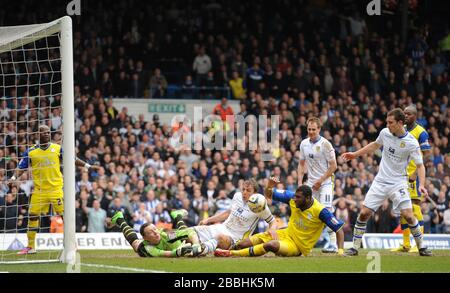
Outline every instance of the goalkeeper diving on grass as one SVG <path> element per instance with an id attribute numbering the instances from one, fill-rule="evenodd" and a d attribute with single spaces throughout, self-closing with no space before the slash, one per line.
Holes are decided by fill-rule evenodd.
<path id="1" fill-rule="evenodd" d="M 264 194 L 269 201 L 272 200 L 279 201 L 290 205 L 291 213 L 287 228 L 276 230 L 278 239 L 274 239 L 272 235 L 268 232 L 256 234 L 237 243 L 233 250 L 225 250 L 217 249 L 214 255 L 223 257 L 234 256 L 260 256 L 270 252 L 280 256 L 297 256 L 309 254 L 319 238 L 325 226 L 327 226 L 335 232 L 337 236 L 338 252 L 341 256 L 343 254 L 344 236 L 342 229 L 345 223 L 339 220 L 326 208 L 313 197 L 311 187 L 304 185 L 298 187 L 295 193 L 287 190 L 276 189 L 275 187 L 279 182 L 278 178 L 271 177 L 267 186 Z"/>
<path id="2" fill-rule="evenodd" d="M 171 215 L 177 225 L 177 229 L 167 232 L 162 229 L 158 229 L 155 225 L 148 223 L 143 224 L 140 229 L 140 233 L 143 239 L 144 240 L 138 239 L 137 233 L 125 222 L 123 214 L 120 212 L 115 213 L 111 220 L 111 223 L 119 227 L 128 242 L 140 257 L 171 257 L 194 256 L 199 255 L 202 249 L 199 243 L 199 240 L 196 231 L 187 227 L 182 219 L 187 212 L 184 210 L 173 210 Z"/>

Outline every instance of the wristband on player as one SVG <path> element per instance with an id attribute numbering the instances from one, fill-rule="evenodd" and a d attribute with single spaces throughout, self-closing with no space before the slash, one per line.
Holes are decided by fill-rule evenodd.
<path id="1" fill-rule="evenodd" d="M 92 165 L 91 165 L 87 163 L 84 165 L 84 166 L 86 170 L 89 170 L 90 169 Z"/>

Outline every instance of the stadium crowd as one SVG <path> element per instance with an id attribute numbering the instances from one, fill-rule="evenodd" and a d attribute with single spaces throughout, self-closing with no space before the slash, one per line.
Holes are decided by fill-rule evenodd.
<path id="1" fill-rule="evenodd" d="M 187 2 L 160 1 L 156 5 L 135 1 L 127 7 L 126 1 L 108 2 L 98 1 L 103 11 L 101 18 L 91 18 L 75 25 L 74 50 L 76 137 L 78 156 L 89 163 L 103 166 L 98 173 L 80 170 L 77 176 L 77 232 L 115 231 L 106 225 L 115 211 L 121 210 L 137 231 L 144 222 L 152 222 L 161 227 L 172 227 L 169 209 L 186 208 L 189 212 L 186 222 L 193 226 L 203 218 L 229 208 L 233 194 L 240 190 L 243 180 L 254 176 L 263 188 L 269 175 L 279 176 L 286 189 L 296 190 L 299 143 L 307 136 L 306 121 L 311 116 L 319 116 L 323 123 L 322 136 L 332 142 L 338 158 L 338 169 L 335 173 L 335 215 L 346 222 L 344 229 L 347 241 L 351 239 L 352 228 L 365 195 L 378 169 L 379 155 L 369 156 L 346 163 L 338 156 L 344 152 L 355 150 L 376 139 L 388 110 L 416 103 L 418 111 L 418 122 L 427 129 L 432 147 L 431 155 L 426 164 L 429 198 L 422 203 L 426 233 L 450 233 L 450 160 L 449 55 L 448 32 L 434 30 L 425 23 L 417 23 L 405 44 L 394 30 L 395 22 L 387 22 L 381 26 L 371 27 L 358 14 L 324 13 L 312 8 L 303 10 L 274 3 L 272 8 L 255 1 L 217 3 L 210 0 L 199 8 Z M 164 97 L 168 84 L 176 84 L 184 88 L 200 86 L 230 86 L 234 98 L 240 101 L 240 115 L 281 115 L 280 149 L 275 152 L 276 161 L 262 161 L 260 151 L 175 150 L 170 143 L 172 126 L 161 123 L 156 115 L 151 122 L 129 114 L 126 108 L 114 108 L 114 97 L 150 98 Z M 20 186 L 9 186 L 6 182 L 18 162 L 19 145 L 26 143 L 25 134 L 37 129 L 37 122 L 23 125 L 16 123 L 13 109 L 25 111 L 28 101 L 13 103 L 14 93 L 6 93 L 0 104 L 1 133 L 0 138 L 0 231 L 26 231 L 26 206 L 33 185 L 25 173 Z M 368 232 L 391 232 L 398 228 L 398 221 L 387 200 L 368 226 Z M 32 114 L 47 120 L 54 132 L 53 141 L 60 141 L 61 114 L 59 97 L 50 102 L 40 101 L 41 112 Z M 273 210 L 280 222 L 286 224 L 289 217 L 289 207 L 278 203 Z M 169 68 L 165 60 L 171 60 L 178 66 Z"/>

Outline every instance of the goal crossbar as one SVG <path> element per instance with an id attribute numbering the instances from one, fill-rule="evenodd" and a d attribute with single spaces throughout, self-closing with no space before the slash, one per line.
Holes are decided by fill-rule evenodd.
<path id="1" fill-rule="evenodd" d="M 14 26 L 0 27 L 0 53 L 3 53 L 28 44 L 38 40 L 44 37 L 53 35 L 61 30 L 61 22 L 64 18 L 59 19 L 48 23 L 40 24 L 26 25 L 18 26 Z"/>

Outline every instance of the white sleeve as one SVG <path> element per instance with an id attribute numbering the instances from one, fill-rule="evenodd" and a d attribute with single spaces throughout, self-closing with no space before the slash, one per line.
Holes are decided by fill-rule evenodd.
<path id="1" fill-rule="evenodd" d="M 423 164 L 423 160 L 422 153 L 420 149 L 420 146 L 416 145 L 414 145 L 410 156 L 413 161 L 414 161 L 416 165 L 420 165 Z"/>
<path id="2" fill-rule="evenodd" d="M 387 130 L 385 127 L 383 130 L 381 130 L 375 142 L 378 144 L 383 145 L 385 144 L 383 143 L 384 141 L 385 134 Z"/>
<path id="3" fill-rule="evenodd" d="M 325 150 L 325 155 L 326 159 L 328 162 L 336 160 L 336 158 L 335 151 L 333 147 L 329 141 L 327 141 L 323 144 L 324 152 Z"/>
<path id="4" fill-rule="evenodd" d="M 258 213 L 258 216 L 262 219 L 269 224 L 276 220 L 275 219 L 270 210 L 268 205 L 267 204 L 265 208 L 262 212 Z"/>

